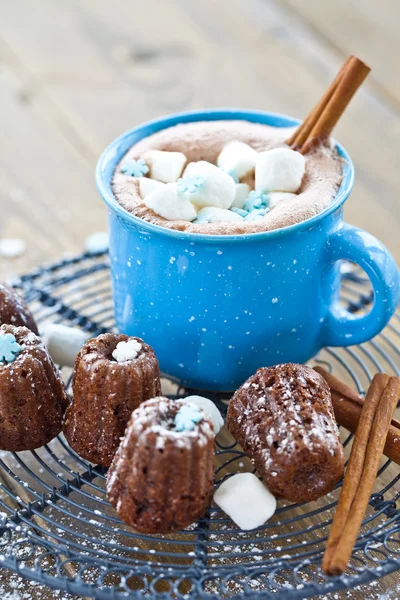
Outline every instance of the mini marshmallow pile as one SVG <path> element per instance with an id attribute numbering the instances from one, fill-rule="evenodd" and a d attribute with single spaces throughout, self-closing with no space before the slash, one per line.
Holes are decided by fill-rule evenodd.
<path id="1" fill-rule="evenodd" d="M 305 170 L 305 159 L 303 155 L 286 147 L 281 147 L 259 152 L 242 142 L 234 141 L 227 144 L 218 156 L 217 165 L 202 161 L 188 163 L 184 170 L 187 159 L 183 153 L 154 150 L 148 151 L 140 160 L 130 160 L 121 166 L 121 172 L 129 176 L 138 178 L 140 195 L 146 206 L 162 217 L 168 220 L 181 220 L 198 223 L 237 222 L 260 219 L 279 203 L 295 197 L 301 185 Z M 255 172 L 255 190 L 240 180 Z"/>

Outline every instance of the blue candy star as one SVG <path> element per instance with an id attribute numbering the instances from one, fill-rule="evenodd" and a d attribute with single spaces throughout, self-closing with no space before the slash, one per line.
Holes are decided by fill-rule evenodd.
<path id="1" fill-rule="evenodd" d="M 149 172 L 149 168 L 146 163 L 144 159 L 140 159 L 138 160 L 130 160 L 123 164 L 121 168 L 121 172 L 128 176 L 140 178 Z"/>
<path id="2" fill-rule="evenodd" d="M 202 177 L 195 175 L 193 176 L 187 175 L 178 180 L 178 192 L 183 193 L 187 193 L 191 194 L 196 192 L 196 191 L 204 186 L 204 180 Z"/>
<path id="3" fill-rule="evenodd" d="M 249 212 L 255 209 L 259 209 L 267 206 L 268 199 L 267 195 L 261 192 L 252 191 L 249 195 L 244 204 L 244 209 Z"/>
<path id="4" fill-rule="evenodd" d="M 175 422 L 175 430 L 178 432 L 186 431 L 190 431 L 194 429 L 196 424 L 200 422 L 203 418 L 201 413 L 198 407 L 194 405 L 189 404 L 185 404 L 180 408 L 175 417 L 174 424 Z"/>
<path id="5" fill-rule="evenodd" d="M 22 347 L 17 342 L 15 336 L 10 333 L 0 334 L 0 362 L 10 363 L 14 361 L 22 350 Z"/>
<path id="6" fill-rule="evenodd" d="M 248 213 L 244 220 L 250 221 L 252 220 L 256 220 L 260 218 L 269 212 L 269 208 L 261 208 L 259 209 L 255 209 Z"/>

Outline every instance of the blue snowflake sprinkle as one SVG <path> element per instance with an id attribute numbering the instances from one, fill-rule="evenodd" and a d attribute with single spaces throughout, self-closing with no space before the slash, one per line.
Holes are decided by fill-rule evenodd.
<path id="1" fill-rule="evenodd" d="M 122 173 L 131 177 L 135 177 L 139 178 L 145 175 L 149 172 L 149 168 L 146 163 L 144 159 L 139 159 L 137 160 L 130 160 L 123 164 L 121 168 Z"/>
<path id="2" fill-rule="evenodd" d="M 195 192 L 204 186 L 204 179 L 197 175 L 192 176 L 187 175 L 178 180 L 178 192 L 183 193 L 187 193 L 191 194 Z"/>
<path id="3" fill-rule="evenodd" d="M 22 347 L 17 342 L 15 336 L 10 333 L 0 334 L 0 362 L 10 363 L 14 361 L 22 350 Z"/>
<path id="4" fill-rule="evenodd" d="M 249 213 L 245 210 L 237 207 L 233 207 L 232 206 L 231 211 L 234 212 L 242 217 L 246 217 L 248 214 Z"/>
<path id="5" fill-rule="evenodd" d="M 252 220 L 256 220 L 260 218 L 269 212 L 269 208 L 261 208 L 259 209 L 255 209 L 248 213 L 244 220 L 250 221 Z"/>
<path id="6" fill-rule="evenodd" d="M 248 213 L 255 209 L 260 209 L 267 206 L 268 199 L 267 195 L 261 192 L 251 191 L 249 195 L 244 204 L 244 208 Z"/>
<path id="7" fill-rule="evenodd" d="M 195 424 L 199 423 L 203 418 L 201 413 L 198 407 L 194 405 L 189 404 L 185 404 L 180 408 L 175 417 L 174 424 L 175 422 L 175 430 L 178 432 L 187 431 L 191 431 L 195 428 Z"/>

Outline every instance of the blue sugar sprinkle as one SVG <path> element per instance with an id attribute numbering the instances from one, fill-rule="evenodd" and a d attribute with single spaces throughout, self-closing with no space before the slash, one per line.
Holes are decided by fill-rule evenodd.
<path id="1" fill-rule="evenodd" d="M 239 207 L 233 207 L 232 206 L 231 211 L 236 213 L 243 217 L 246 217 L 248 213 L 246 210 L 238 208 Z"/>
<path id="2" fill-rule="evenodd" d="M 137 160 L 130 160 L 123 164 L 121 168 L 121 172 L 126 175 L 133 177 L 137 177 L 139 178 L 143 176 L 149 172 L 149 168 L 146 163 L 144 159 Z"/>
<path id="3" fill-rule="evenodd" d="M 17 343 L 15 336 L 10 333 L 0 334 L 0 362 L 10 363 L 14 361 L 22 350 L 22 346 Z"/>
<path id="4" fill-rule="evenodd" d="M 263 208 L 259 209 L 255 209 L 250 212 L 249 212 L 245 218 L 246 221 L 256 220 L 260 218 L 269 212 L 269 208 Z"/>
<path id="5" fill-rule="evenodd" d="M 267 202 L 268 200 L 267 195 L 261 192 L 251 191 L 248 197 L 245 201 L 244 205 L 244 209 L 249 212 L 250 212 L 256 209 L 260 209 L 267 206 Z"/>
<path id="6" fill-rule="evenodd" d="M 203 418 L 201 413 L 198 407 L 194 405 L 188 404 L 184 404 L 179 410 L 176 415 L 174 420 L 175 428 L 177 432 L 187 431 L 191 431 L 195 428 L 195 424 L 199 423 Z"/>
<path id="7" fill-rule="evenodd" d="M 195 192 L 204 186 L 204 179 L 197 175 L 193 176 L 187 175 L 178 180 L 178 192 L 183 193 L 187 193 L 191 194 Z"/>

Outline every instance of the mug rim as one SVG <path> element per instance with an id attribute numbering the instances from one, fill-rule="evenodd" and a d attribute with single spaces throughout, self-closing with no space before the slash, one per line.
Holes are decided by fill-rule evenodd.
<path id="1" fill-rule="evenodd" d="M 338 209 L 347 199 L 352 189 L 354 182 L 354 165 L 346 149 L 333 137 L 333 142 L 338 153 L 343 159 L 342 180 L 333 202 L 319 213 L 303 221 L 277 229 L 253 233 L 231 234 L 214 234 L 198 233 L 175 230 L 163 227 L 140 218 L 130 213 L 118 202 L 111 188 L 111 178 L 107 168 L 111 165 L 113 174 L 117 164 L 132 145 L 126 142 L 135 134 L 143 134 L 135 142 L 159 131 L 178 124 L 200 121 L 229 120 L 243 120 L 278 127 L 290 126 L 300 124 L 301 120 L 279 113 L 246 109 L 219 108 L 217 109 L 206 109 L 176 113 L 150 120 L 123 133 L 115 139 L 107 146 L 98 159 L 95 172 L 96 184 L 101 197 L 111 211 L 125 222 L 165 236 L 183 239 L 193 239 L 193 241 L 224 242 L 257 240 L 286 235 L 308 229 L 317 222 Z"/>

